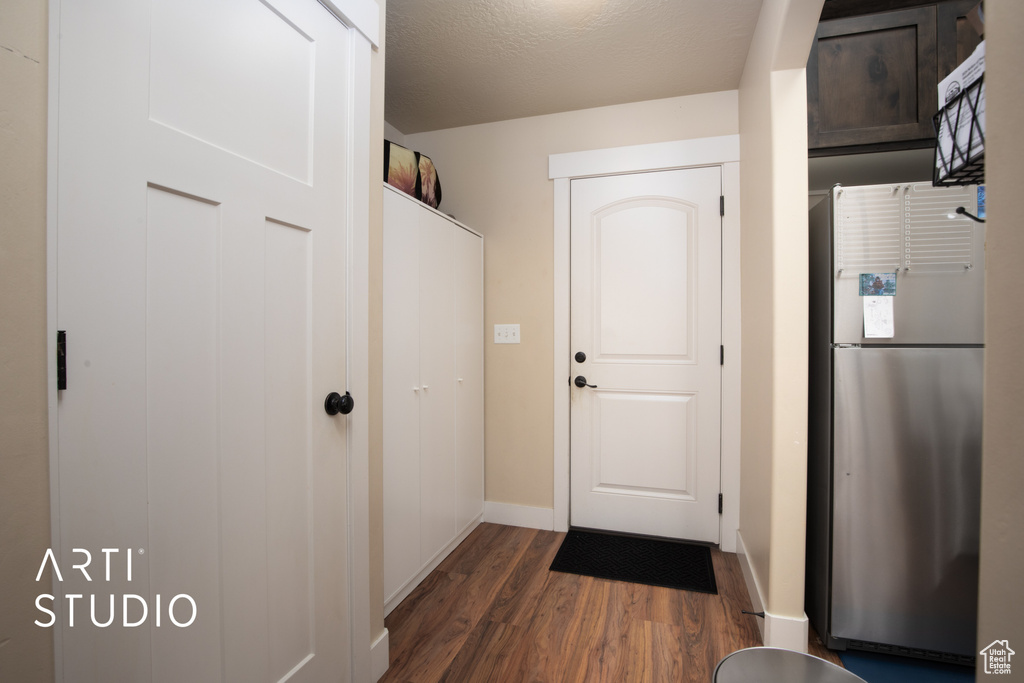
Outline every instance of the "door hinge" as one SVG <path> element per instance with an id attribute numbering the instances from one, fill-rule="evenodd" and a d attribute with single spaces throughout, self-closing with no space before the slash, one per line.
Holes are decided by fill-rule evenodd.
<path id="1" fill-rule="evenodd" d="M 720 216 L 724 217 L 725 213 L 725 200 L 724 195 L 720 195 Z"/>
<path id="2" fill-rule="evenodd" d="M 66 332 L 60 329 L 57 333 L 57 390 L 66 390 L 67 386 L 66 349 Z"/>
<path id="3" fill-rule="evenodd" d="M 721 492 L 718 496 L 718 513 L 721 514 L 723 513 L 723 495 Z"/>
<path id="4" fill-rule="evenodd" d="M 724 366 L 724 345 L 720 345 L 720 365 Z"/>

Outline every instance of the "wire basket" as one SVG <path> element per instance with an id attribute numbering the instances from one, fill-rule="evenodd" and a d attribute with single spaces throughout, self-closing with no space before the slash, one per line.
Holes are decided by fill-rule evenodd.
<path id="1" fill-rule="evenodd" d="M 985 101 L 984 96 L 984 74 L 939 110 L 933 118 L 937 138 L 936 142 L 933 186 L 956 186 L 981 184 L 985 182 L 984 151 L 985 147 L 984 122 Z"/>

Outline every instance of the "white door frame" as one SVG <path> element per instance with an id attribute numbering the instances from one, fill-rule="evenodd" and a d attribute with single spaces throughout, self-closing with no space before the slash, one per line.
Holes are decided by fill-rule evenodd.
<path id="1" fill-rule="evenodd" d="M 570 367 L 570 182 L 574 178 L 705 166 L 722 166 L 725 203 L 722 244 L 722 342 L 725 348 L 725 364 L 723 368 L 721 442 L 721 469 L 723 504 L 720 533 L 720 548 L 728 552 L 736 552 L 736 534 L 739 527 L 740 488 L 740 258 L 739 135 L 726 136 L 549 155 L 549 178 L 554 180 L 554 481 L 554 529 L 567 532 L 569 524 L 569 457 Z"/>
<path id="2" fill-rule="evenodd" d="M 347 445 L 349 528 L 339 531 L 347 534 L 351 649 L 350 681 L 371 681 L 369 526 L 368 377 L 369 349 L 369 258 L 371 78 L 371 51 L 380 45 L 380 14 L 376 0 L 307 0 L 321 4 L 352 32 L 349 113 L 346 132 L 348 156 L 348 187 L 338 189 L 346 194 L 347 220 L 351 227 L 347 249 L 347 387 L 356 399 L 356 409 L 348 416 Z M 60 517 L 58 469 L 58 409 L 56 380 L 57 290 L 58 123 L 60 58 L 59 32 L 62 0 L 49 0 L 48 11 L 47 257 L 48 409 L 51 528 L 52 547 L 59 547 Z M 63 680 L 61 629 L 54 628 L 56 680 Z"/>

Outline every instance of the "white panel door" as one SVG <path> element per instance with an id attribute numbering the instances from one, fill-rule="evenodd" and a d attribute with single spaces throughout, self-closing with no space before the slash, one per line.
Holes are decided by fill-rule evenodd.
<path id="1" fill-rule="evenodd" d="M 383 211 L 384 215 L 383 332 L 383 390 L 384 412 L 383 447 L 383 564 L 385 601 L 390 600 L 422 566 L 420 554 L 420 420 L 419 337 L 420 331 L 419 282 L 419 218 L 423 208 L 385 187 Z"/>
<path id="2" fill-rule="evenodd" d="M 58 676 L 65 681 L 348 681 L 350 661 L 346 480 L 346 418 L 325 415 L 324 397 L 346 388 L 346 173 L 351 33 L 314 0 L 161 0 L 61 2 L 58 126 L 57 326 L 68 334 L 68 389 L 59 393 L 56 486 L 59 510 L 56 547 L 64 573 L 57 595 Z M 86 557 L 75 548 L 91 552 L 91 580 L 70 567 Z"/>
<path id="3" fill-rule="evenodd" d="M 483 509 L 484 417 L 483 372 L 483 241 L 480 237 L 453 225 L 455 241 L 456 354 L 456 424 L 457 530 L 462 531 L 479 516 Z"/>
<path id="4" fill-rule="evenodd" d="M 570 513 L 573 526 L 713 542 L 719 542 L 721 372 L 720 363 L 721 325 L 721 170 L 715 167 L 572 180 L 571 186 L 571 379 L 585 378 L 587 386 L 571 388 Z"/>
<path id="5" fill-rule="evenodd" d="M 421 564 L 424 564 L 449 543 L 456 533 L 455 383 L 454 229 L 448 220 L 430 211 L 421 211 L 419 224 L 420 272 L 419 308 L 420 318 L 420 477 Z"/>

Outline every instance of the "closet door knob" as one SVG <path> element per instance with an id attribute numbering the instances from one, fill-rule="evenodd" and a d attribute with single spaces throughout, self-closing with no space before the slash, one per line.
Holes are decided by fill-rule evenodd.
<path id="1" fill-rule="evenodd" d="M 344 397 L 337 392 L 332 392 L 326 397 L 324 407 L 328 415 L 347 414 L 351 413 L 354 407 L 354 400 L 347 390 Z"/>
<path id="2" fill-rule="evenodd" d="M 575 386 L 580 388 L 587 387 L 593 388 L 597 388 L 597 385 L 588 384 L 586 378 L 581 375 L 575 378 L 574 381 Z"/>

